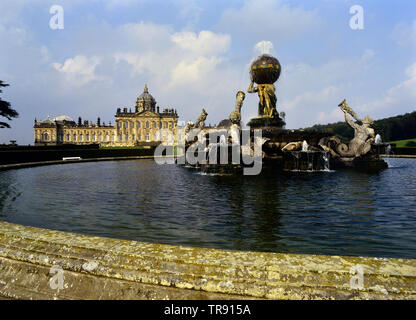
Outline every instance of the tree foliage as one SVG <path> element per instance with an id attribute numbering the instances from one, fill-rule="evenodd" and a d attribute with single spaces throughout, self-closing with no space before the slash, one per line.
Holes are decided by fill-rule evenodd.
<path id="1" fill-rule="evenodd" d="M 11 108 L 11 104 L 7 101 L 2 100 L 0 96 L 0 116 L 3 117 L 7 118 L 8 120 L 12 120 L 12 118 L 15 118 L 19 116 L 18 112 Z M 10 126 L 8 123 L 0 121 L 0 128 L 10 128 Z M 0 93 L 2 92 L 1 87 L 5 87 L 10 86 L 1 80 L 0 81 Z"/>
<path id="2" fill-rule="evenodd" d="M 372 126 L 374 129 L 376 134 L 380 134 L 384 142 L 416 138 L 416 111 L 413 112 L 387 118 L 376 120 Z M 331 132 L 345 142 L 351 140 L 355 134 L 353 130 L 346 122 L 339 122 L 325 125 L 315 125 L 309 129 L 319 131 L 324 131 Z"/>

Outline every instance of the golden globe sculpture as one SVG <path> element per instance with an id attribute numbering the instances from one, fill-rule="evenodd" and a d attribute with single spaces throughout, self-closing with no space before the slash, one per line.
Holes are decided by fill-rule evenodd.
<path id="1" fill-rule="evenodd" d="M 270 55 L 264 54 L 253 61 L 250 67 L 250 76 L 251 82 L 247 90 L 248 93 L 253 93 L 257 92 L 259 98 L 258 113 L 258 117 L 253 119 L 249 123 L 250 126 L 276 126 L 281 127 L 286 123 L 280 118 L 276 108 L 276 99 L 274 83 L 279 79 L 281 72 L 281 66 L 279 60 Z M 257 86 L 254 85 L 255 82 Z"/>

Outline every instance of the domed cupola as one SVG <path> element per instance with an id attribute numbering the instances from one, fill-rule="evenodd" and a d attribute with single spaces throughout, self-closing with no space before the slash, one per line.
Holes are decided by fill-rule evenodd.
<path id="1" fill-rule="evenodd" d="M 143 93 L 137 98 L 136 103 L 136 112 L 141 112 L 145 110 L 149 110 L 155 112 L 156 101 L 154 98 L 148 91 L 147 85 L 145 85 Z"/>

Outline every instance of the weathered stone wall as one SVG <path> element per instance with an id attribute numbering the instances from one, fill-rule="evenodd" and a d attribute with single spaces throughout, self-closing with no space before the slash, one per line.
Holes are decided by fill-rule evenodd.
<path id="1" fill-rule="evenodd" d="M 175 246 L 88 236 L 23 226 L 0 221 L 0 296 L 21 299 L 214 299 L 255 298 L 276 299 L 416 299 L 416 259 L 396 259 L 308 255 L 231 251 Z M 52 265 L 63 269 L 63 289 L 51 289 L 50 280 L 59 275 L 50 273 Z M 363 270 L 362 282 L 354 275 L 353 270 Z"/>

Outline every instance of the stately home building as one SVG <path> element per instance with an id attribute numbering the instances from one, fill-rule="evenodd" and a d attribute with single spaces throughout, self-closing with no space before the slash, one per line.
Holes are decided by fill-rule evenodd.
<path id="1" fill-rule="evenodd" d="M 79 117 L 77 122 L 67 116 L 60 116 L 53 119 L 48 118 L 38 123 L 35 118 L 34 131 L 35 145 L 78 144 L 89 144 L 96 143 L 102 146 L 130 146 L 156 144 L 162 141 L 174 143 L 177 139 L 177 129 L 178 115 L 176 110 L 166 108 L 162 111 L 160 111 L 153 96 L 149 93 L 146 85 L 142 94 L 137 97 L 134 113 L 131 109 L 123 108 L 118 108 L 115 117 L 115 125 L 101 123 L 100 118 L 94 123 L 87 120 L 82 121 Z M 171 137 L 166 133 L 168 130 L 173 133 Z"/>

